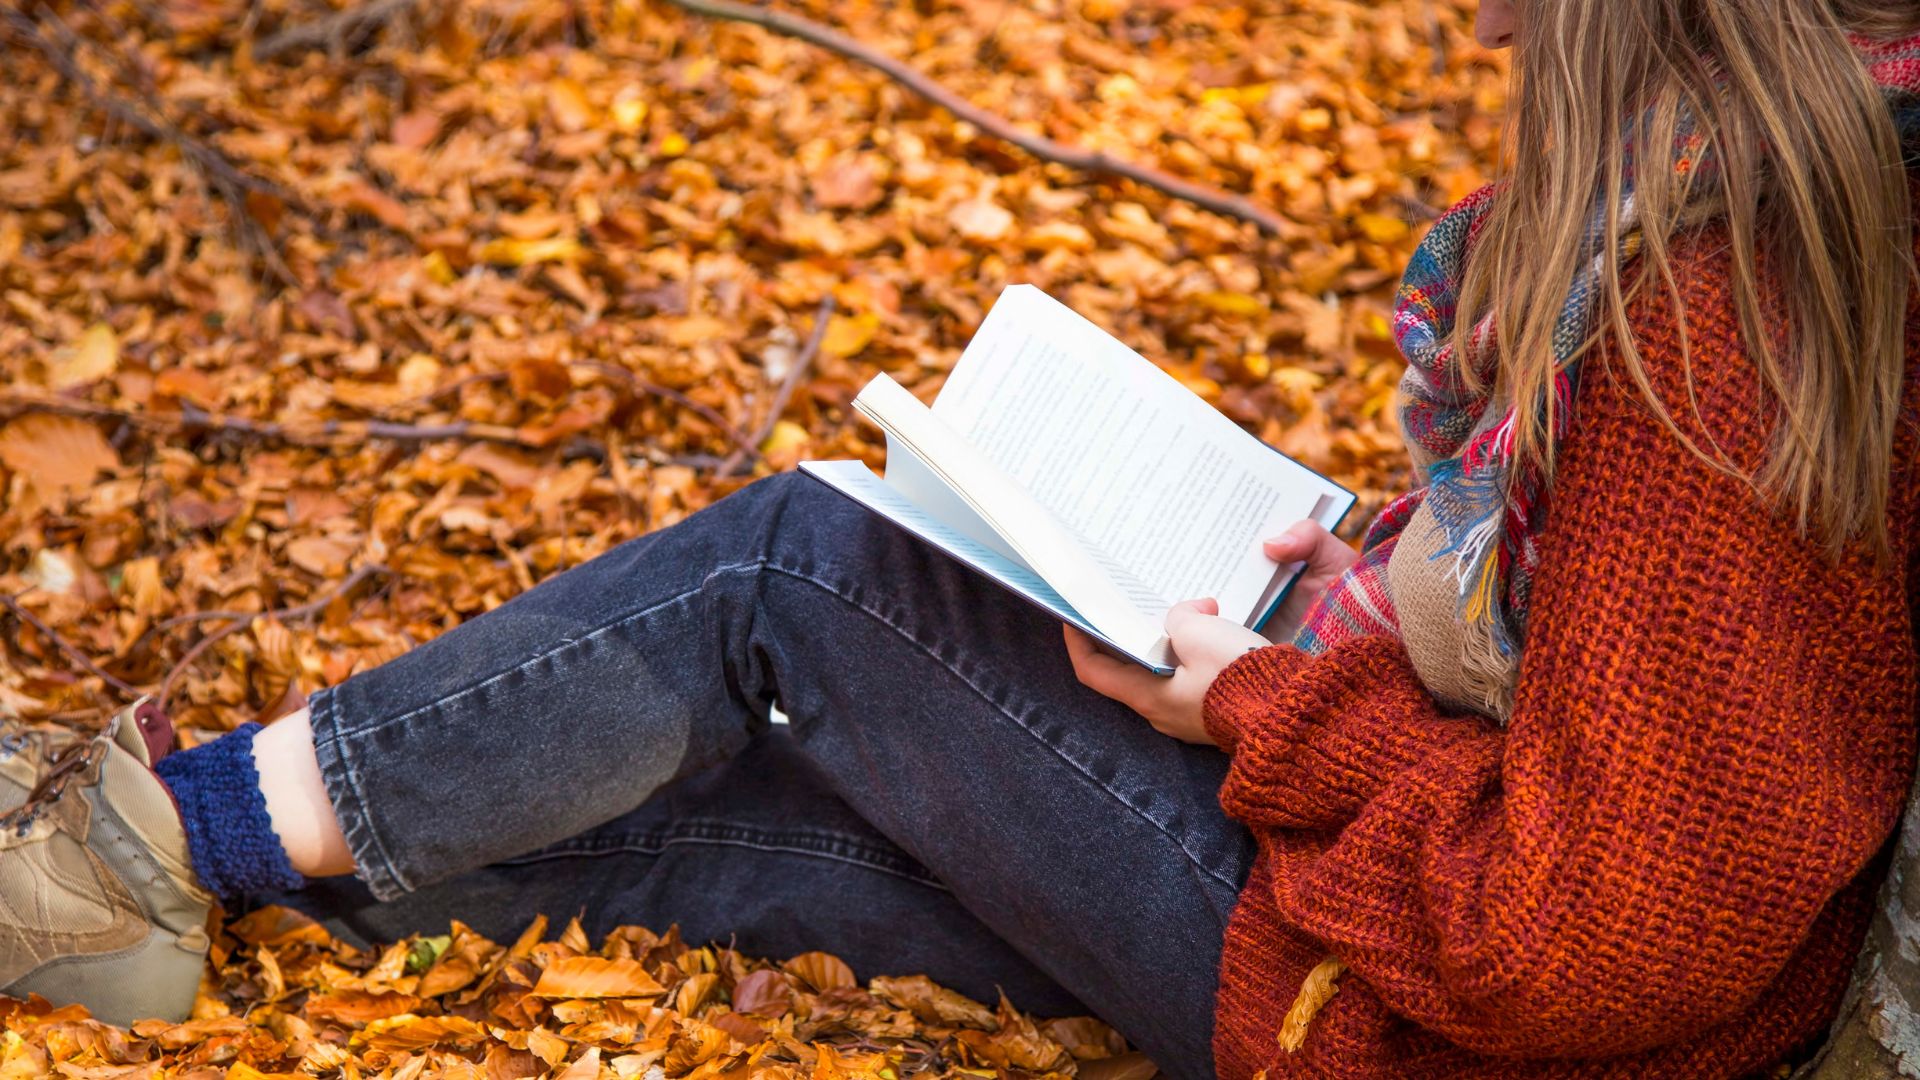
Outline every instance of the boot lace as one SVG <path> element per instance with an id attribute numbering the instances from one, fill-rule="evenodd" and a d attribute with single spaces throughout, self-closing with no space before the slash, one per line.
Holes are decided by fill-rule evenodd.
<path id="1" fill-rule="evenodd" d="M 0 817 L 0 833 L 11 831 L 17 837 L 26 837 L 46 809 L 58 801 L 73 778 L 95 765 L 105 756 L 105 744 L 103 740 L 96 738 L 72 743 L 62 748 L 53 755 L 24 803 Z M 0 752 L 9 757 L 22 751 L 27 745 L 24 733 L 14 732 L 0 738 Z"/>

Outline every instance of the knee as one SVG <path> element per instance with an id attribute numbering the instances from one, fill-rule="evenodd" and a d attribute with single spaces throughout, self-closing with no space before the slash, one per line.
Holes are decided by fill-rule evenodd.
<path id="1" fill-rule="evenodd" d="M 771 521 L 777 518 L 810 521 L 834 514 L 845 500 L 828 489 L 826 485 L 805 475 L 796 469 L 764 477 L 747 486 L 736 497 L 749 496 L 760 511 L 769 515 L 765 520 Z"/>

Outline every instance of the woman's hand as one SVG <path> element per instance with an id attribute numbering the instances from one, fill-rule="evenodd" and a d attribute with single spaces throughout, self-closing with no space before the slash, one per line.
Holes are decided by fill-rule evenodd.
<path id="1" fill-rule="evenodd" d="M 1283 604 L 1267 624 L 1266 632 L 1273 641 L 1289 641 L 1319 597 L 1357 561 L 1358 555 L 1353 549 L 1317 522 L 1307 520 L 1296 523 L 1280 536 L 1264 541 L 1265 554 L 1279 564 L 1305 562 L 1305 567 Z"/>
<path id="2" fill-rule="evenodd" d="M 1067 649 L 1078 680 L 1086 686 L 1135 710 L 1160 732 L 1186 742 L 1214 745 L 1204 727 L 1202 704 L 1207 690 L 1224 667 L 1247 652 L 1270 644 L 1262 635 L 1218 615 L 1218 604 L 1211 598 L 1180 603 L 1168 611 L 1165 625 L 1179 664 L 1172 676 L 1159 676 L 1131 662 L 1100 652 L 1092 638 L 1070 626 L 1064 626 Z"/>

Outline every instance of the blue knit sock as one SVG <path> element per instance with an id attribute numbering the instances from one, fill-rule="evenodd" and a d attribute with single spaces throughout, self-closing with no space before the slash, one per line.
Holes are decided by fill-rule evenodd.
<path id="1" fill-rule="evenodd" d="M 307 880 L 293 868 L 271 823 L 250 747 L 261 725 L 248 722 L 227 735 L 192 749 L 167 755 L 154 768 L 171 792 L 182 815 L 192 865 L 202 884 L 224 902 L 232 902 L 249 893 L 298 888 Z"/>

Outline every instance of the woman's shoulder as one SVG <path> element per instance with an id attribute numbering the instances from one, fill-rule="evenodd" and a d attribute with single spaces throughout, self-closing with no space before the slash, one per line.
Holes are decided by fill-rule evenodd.
<path id="1" fill-rule="evenodd" d="M 1682 231 L 1670 241 L 1668 278 L 1641 281 L 1628 301 L 1627 320 L 1647 382 L 1661 404 L 1690 437 L 1706 437 L 1726 448 L 1741 446 L 1751 454 L 1762 454 L 1771 445 L 1772 417 L 1766 386 L 1747 339 L 1736 269 L 1737 254 L 1732 234 L 1724 221 L 1716 220 Z M 1753 271 L 1762 328 L 1780 348 L 1786 348 L 1787 300 L 1793 281 L 1765 250 L 1756 253 Z M 1920 281 L 1908 294 L 1905 395 L 1906 428 L 1920 428 Z M 1648 409 L 1645 397 L 1612 341 L 1603 341 L 1598 355 L 1603 381 Z M 1911 261 L 1887 267 L 1887 273 L 1914 276 L 1920 261 L 1920 172 L 1909 183 L 1916 219 Z"/>

